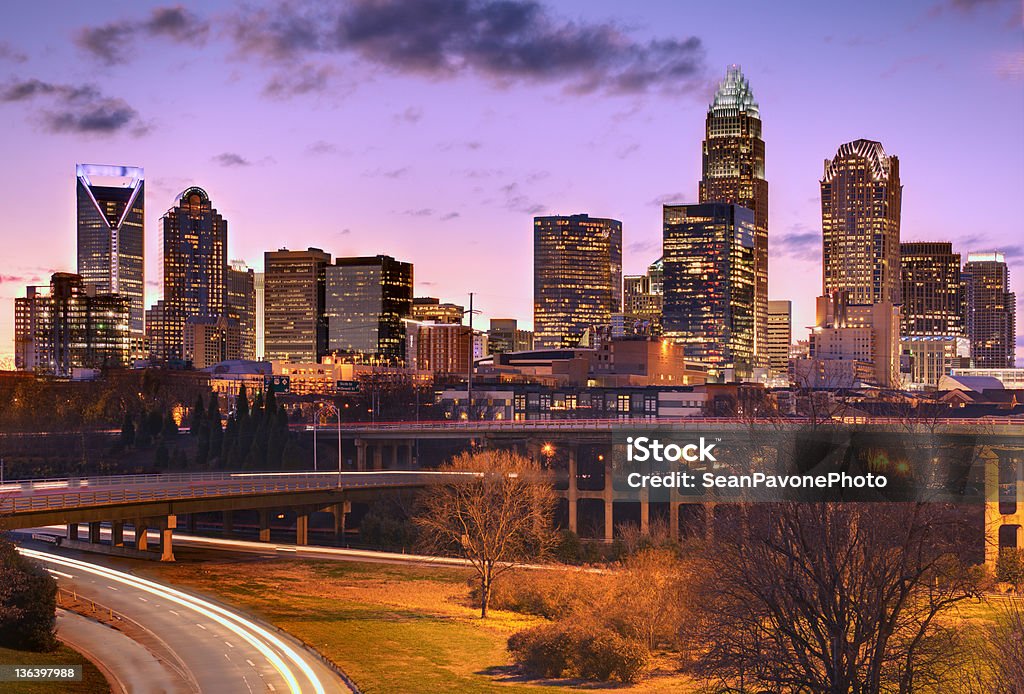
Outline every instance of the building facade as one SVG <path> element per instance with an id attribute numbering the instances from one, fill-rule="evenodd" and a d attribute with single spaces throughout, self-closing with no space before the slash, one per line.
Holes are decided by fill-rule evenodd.
<path id="1" fill-rule="evenodd" d="M 620 311 L 622 303 L 622 226 L 620 221 L 579 215 L 534 217 L 534 341 L 538 348 L 575 347 L 590 328 L 609 324 L 612 314 Z"/>
<path id="2" fill-rule="evenodd" d="M 255 327 L 256 351 L 257 359 L 263 360 L 265 349 L 264 345 L 265 333 L 264 313 L 265 299 L 265 274 L 257 271 L 254 275 L 255 303 Z"/>
<path id="3" fill-rule="evenodd" d="M 973 368 L 1002 369 L 1015 367 L 1016 303 L 1015 294 L 1010 291 L 1009 269 L 1002 252 L 970 253 L 963 269 L 966 292 L 966 318 Z"/>
<path id="4" fill-rule="evenodd" d="M 768 283 L 768 186 L 765 176 L 765 147 L 758 103 L 754 99 L 749 83 L 737 64 L 727 68 L 726 77 L 720 84 L 708 109 L 702 160 L 702 177 L 699 188 L 700 203 L 720 202 L 731 203 L 753 210 L 754 215 L 754 358 L 756 366 L 766 366 Z"/>
<path id="5" fill-rule="evenodd" d="M 787 300 L 768 301 L 766 351 L 768 358 L 770 372 L 776 376 L 787 374 L 792 336 L 792 302 Z"/>
<path id="6" fill-rule="evenodd" d="M 332 257 L 317 247 L 302 251 L 291 251 L 285 248 L 277 251 L 267 251 L 264 256 L 264 338 L 265 360 L 273 361 L 317 362 L 327 351 L 327 332 L 324 311 L 325 289 L 325 270 Z"/>
<path id="7" fill-rule="evenodd" d="M 900 227 L 902 187 L 900 183 L 898 157 L 887 155 L 879 142 L 861 139 L 841 145 L 834 158 L 825 160 L 823 178 L 820 183 L 823 243 L 823 295 L 831 296 L 836 292 L 846 292 L 851 305 L 864 305 L 885 302 L 899 305 L 901 292 L 900 263 Z"/>
<path id="8" fill-rule="evenodd" d="M 413 265 L 384 255 L 370 257 L 339 258 L 325 269 L 325 312 L 328 334 L 327 347 L 330 354 L 356 356 L 368 359 L 398 362 L 405 358 L 405 327 L 403 320 L 411 316 L 413 304 Z"/>
<path id="9" fill-rule="evenodd" d="M 533 331 L 518 328 L 518 319 L 510 318 L 491 318 L 487 336 L 488 354 L 525 351 L 533 349 Z"/>
<path id="10" fill-rule="evenodd" d="M 225 311 L 227 260 L 227 222 L 214 208 L 206 191 L 196 186 L 188 188 L 177 197 L 174 204 L 161 219 L 163 262 L 163 331 L 164 344 L 151 342 L 152 355 L 159 360 L 192 359 L 192 355 L 184 347 L 186 321 L 193 318 L 217 320 Z"/>
<path id="11" fill-rule="evenodd" d="M 466 312 L 464 306 L 446 302 L 442 303 L 438 298 L 430 297 L 415 297 L 412 303 L 411 316 L 414 320 L 450 324 L 462 323 Z"/>
<path id="12" fill-rule="evenodd" d="M 141 167 L 77 164 L 76 169 L 77 232 L 77 270 L 85 285 L 94 287 L 97 294 L 122 294 L 128 298 L 130 310 L 129 328 L 134 338 L 141 341 L 144 331 L 145 308 L 144 303 L 145 274 L 144 253 L 144 171 Z"/>
<path id="13" fill-rule="evenodd" d="M 130 364 L 130 299 L 123 294 L 97 293 L 95 285 L 87 285 L 81 276 L 70 273 L 54 273 L 47 292 L 41 287 L 27 287 L 26 296 L 15 300 L 15 360 L 17 369 L 65 378 L 71 377 L 76 369 L 125 368 Z"/>
<path id="14" fill-rule="evenodd" d="M 238 323 L 240 334 L 240 360 L 255 360 L 257 356 L 257 344 L 255 271 L 240 260 L 233 260 L 227 266 L 225 280 L 225 299 L 224 316 Z"/>
<path id="15" fill-rule="evenodd" d="M 183 332 L 184 350 L 195 369 L 205 369 L 223 361 L 242 360 L 243 336 L 239 320 L 222 315 L 216 318 L 208 317 L 191 317 L 187 319 Z"/>
<path id="16" fill-rule="evenodd" d="M 663 335 L 684 346 L 686 357 L 705 364 L 712 378 L 744 379 L 751 377 L 754 359 L 754 294 L 755 276 L 754 253 L 754 212 L 735 204 L 707 203 L 691 205 L 667 205 L 663 207 L 664 293 L 663 316 Z"/>

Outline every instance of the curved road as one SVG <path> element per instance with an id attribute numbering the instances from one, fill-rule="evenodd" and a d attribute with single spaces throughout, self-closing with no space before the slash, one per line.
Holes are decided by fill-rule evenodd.
<path id="1" fill-rule="evenodd" d="M 267 692 L 278 692 L 322 694 L 351 691 L 337 675 L 316 657 L 289 639 L 235 611 L 180 590 L 97 563 L 84 561 L 52 548 L 42 550 L 20 547 L 18 551 L 43 563 L 66 589 L 77 591 L 78 595 L 124 615 L 145 629 L 155 642 L 155 650 L 162 650 L 184 667 L 195 691 L 221 694 Z"/>

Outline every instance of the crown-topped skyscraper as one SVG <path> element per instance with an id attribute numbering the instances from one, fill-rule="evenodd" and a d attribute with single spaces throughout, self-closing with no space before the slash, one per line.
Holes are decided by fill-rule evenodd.
<path id="1" fill-rule="evenodd" d="M 726 77 L 719 85 L 707 115 L 699 196 L 701 203 L 712 202 L 732 203 L 752 210 L 754 214 L 754 320 L 753 348 L 754 366 L 767 366 L 768 240 L 768 184 L 765 178 L 765 145 L 761 137 L 762 127 L 759 110 L 748 81 L 737 64 L 727 68 Z"/>

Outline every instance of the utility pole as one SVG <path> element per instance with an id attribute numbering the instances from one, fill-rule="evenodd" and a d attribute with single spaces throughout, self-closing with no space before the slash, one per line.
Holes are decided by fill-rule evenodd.
<path id="1" fill-rule="evenodd" d="M 469 292 L 469 354 L 468 383 L 467 391 L 468 399 L 469 416 L 471 419 L 473 414 L 472 403 L 472 395 L 474 363 L 474 346 L 473 323 L 473 316 L 474 312 L 473 305 L 474 292 Z"/>

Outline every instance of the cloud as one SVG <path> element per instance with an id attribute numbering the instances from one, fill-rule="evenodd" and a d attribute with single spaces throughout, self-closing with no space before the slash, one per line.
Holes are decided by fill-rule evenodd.
<path id="1" fill-rule="evenodd" d="M 144 21 L 126 19 L 98 26 L 81 29 L 75 36 L 75 44 L 105 64 L 112 65 L 127 62 L 137 39 L 150 39 L 163 38 L 178 43 L 201 45 L 205 43 L 209 30 L 208 22 L 181 6 L 155 7 Z"/>
<path id="2" fill-rule="evenodd" d="M 520 192 L 518 183 L 513 182 L 501 187 L 500 192 L 505 195 L 504 207 L 512 211 L 519 212 L 535 216 L 539 214 L 547 209 L 545 205 L 533 201 L 527 196 Z"/>
<path id="3" fill-rule="evenodd" d="M 441 216 L 440 219 L 442 221 L 448 221 L 457 218 L 461 216 L 459 212 L 450 212 Z"/>
<path id="4" fill-rule="evenodd" d="M 626 251 L 631 254 L 652 253 L 662 253 L 662 239 L 637 241 L 627 244 Z"/>
<path id="5" fill-rule="evenodd" d="M 225 152 L 212 157 L 212 161 L 224 167 L 244 167 L 249 166 L 253 163 L 241 155 L 233 152 Z"/>
<path id="6" fill-rule="evenodd" d="M 324 155 L 337 153 L 338 149 L 337 145 L 323 140 L 318 140 L 307 146 L 306 151 L 308 154 L 315 155 Z"/>
<path id="7" fill-rule="evenodd" d="M 434 215 L 434 210 L 430 208 L 422 208 L 418 209 L 409 209 L 405 210 L 402 214 L 407 216 L 420 217 L 426 217 Z"/>
<path id="8" fill-rule="evenodd" d="M 324 92 L 330 85 L 330 79 L 335 71 L 332 66 L 311 64 L 307 63 L 296 67 L 291 66 L 274 74 L 264 87 L 263 92 L 266 96 L 277 99 L 281 99 L 313 93 Z"/>
<path id="9" fill-rule="evenodd" d="M 7 61 L 17 63 L 23 63 L 28 60 L 28 56 L 24 53 L 16 49 L 6 42 L 0 42 L 0 61 Z"/>
<path id="10" fill-rule="evenodd" d="M 437 146 L 440 151 L 450 151 L 458 149 L 464 149 L 472 151 L 476 151 L 483 147 L 482 142 L 475 140 L 470 141 L 458 142 L 449 142 L 439 143 Z"/>
<path id="11" fill-rule="evenodd" d="M 349 56 L 396 72 L 445 78 L 474 73 L 503 86 L 516 81 L 560 82 L 573 92 L 634 93 L 657 90 L 672 92 L 692 91 L 702 84 L 704 48 L 700 38 L 637 40 L 618 24 L 558 19 L 535 0 L 354 0 L 329 7 L 283 3 L 274 8 L 244 9 L 232 19 L 232 37 L 241 54 L 254 56 L 269 63 L 287 64 L 311 54 Z"/>
<path id="12" fill-rule="evenodd" d="M 769 253 L 802 261 L 820 261 L 822 248 L 822 234 L 821 230 L 808 229 L 800 224 L 796 224 L 786 233 L 780 236 L 769 237 Z"/>
<path id="13" fill-rule="evenodd" d="M 648 205 L 659 207 L 670 204 L 682 204 L 689 198 L 686 194 L 678 192 L 673 193 L 667 193 L 659 195 L 648 201 Z"/>
<path id="14" fill-rule="evenodd" d="M 383 169 L 379 168 L 363 172 L 363 176 L 368 178 L 381 177 L 392 179 L 397 179 L 405 177 L 409 172 L 409 167 L 402 167 L 394 169 Z"/>
<path id="15" fill-rule="evenodd" d="M 416 123 L 422 119 L 423 115 L 422 109 L 410 106 L 400 113 L 394 115 L 393 118 L 396 122 L 403 122 L 412 124 Z"/>
<path id="16" fill-rule="evenodd" d="M 93 85 L 76 86 L 46 82 L 31 78 L 11 83 L 0 89 L 0 102 L 8 103 L 33 101 L 40 99 L 47 101 L 50 105 L 38 113 L 40 124 L 47 130 L 54 133 L 109 134 L 126 131 L 139 136 L 151 128 L 142 121 L 137 111 L 122 99 L 104 95 Z"/>
<path id="17" fill-rule="evenodd" d="M 996 56 L 995 73 L 1000 77 L 1012 80 L 1020 80 L 1024 79 L 1024 50 L 1013 51 L 1001 53 Z"/>

